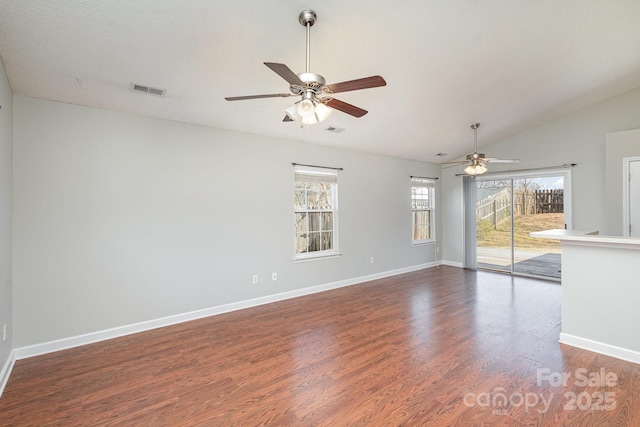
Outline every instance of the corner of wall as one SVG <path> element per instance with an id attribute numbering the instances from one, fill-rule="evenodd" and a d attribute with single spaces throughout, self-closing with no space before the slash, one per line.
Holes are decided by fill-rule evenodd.
<path id="1" fill-rule="evenodd" d="M 0 371 L 0 398 L 1 398 L 4 390 L 8 381 L 14 365 L 16 359 L 14 350 L 11 350 L 8 358 L 2 367 Z"/>
<path id="2" fill-rule="evenodd" d="M 0 364 L 3 368 L 0 372 L 0 396 L 7 381 L 15 359 L 12 347 L 13 343 L 13 286 L 12 253 L 13 213 L 13 93 L 5 70 L 4 63 L 0 57 L 0 273 Z"/>

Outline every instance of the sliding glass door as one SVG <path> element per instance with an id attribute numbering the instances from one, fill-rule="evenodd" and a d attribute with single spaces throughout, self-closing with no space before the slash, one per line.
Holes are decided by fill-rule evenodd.
<path id="1" fill-rule="evenodd" d="M 524 275 L 540 276 L 559 279 L 561 274 L 560 242 L 551 240 L 531 238 L 529 233 L 542 230 L 566 228 L 570 218 L 568 214 L 570 209 L 568 189 L 569 171 L 564 171 L 553 174 L 478 178 L 476 182 L 477 188 L 476 211 L 477 245 L 477 268 L 496 270 Z"/>
<path id="2" fill-rule="evenodd" d="M 564 203 L 564 176 L 551 176 L 547 177 L 522 178 L 513 180 L 514 190 L 514 214 L 513 218 L 514 226 L 514 256 L 513 271 L 518 273 L 560 278 L 561 270 L 561 247 L 559 241 L 533 238 L 528 235 L 532 232 L 553 229 L 561 229 L 565 227 Z"/>
<path id="3" fill-rule="evenodd" d="M 477 187 L 476 194 L 477 199 L 476 206 L 477 259 L 477 267 L 482 268 L 511 272 L 512 260 L 512 240 L 513 236 L 511 216 L 512 208 L 512 182 L 508 180 L 476 180 Z"/>

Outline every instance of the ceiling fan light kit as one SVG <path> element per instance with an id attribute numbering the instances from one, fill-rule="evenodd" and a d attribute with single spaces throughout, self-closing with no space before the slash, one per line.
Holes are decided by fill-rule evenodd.
<path id="1" fill-rule="evenodd" d="M 385 86 L 387 82 L 380 76 L 374 76 L 327 85 L 323 76 L 310 72 L 310 27 L 317 21 L 317 14 L 312 10 L 303 10 L 299 15 L 298 20 L 306 29 L 306 69 L 304 73 L 297 74 L 284 64 L 267 62 L 263 63 L 279 75 L 290 84 L 289 89 L 291 93 L 286 93 L 230 97 L 224 98 L 228 101 L 278 97 L 301 96 L 301 100 L 285 110 L 284 122 L 298 121 L 303 124 L 314 124 L 324 120 L 336 109 L 357 118 L 366 115 L 367 111 L 329 96 L 336 93 Z"/>
<path id="2" fill-rule="evenodd" d="M 322 103 L 315 100 L 303 99 L 285 110 L 286 114 L 291 119 L 286 121 L 298 121 L 304 124 L 314 124 L 323 121 L 331 114 L 333 110 Z"/>
<path id="3" fill-rule="evenodd" d="M 472 164 L 467 166 L 463 171 L 469 175 L 480 175 L 485 173 L 488 169 L 483 164 L 479 163 L 475 164 Z"/>

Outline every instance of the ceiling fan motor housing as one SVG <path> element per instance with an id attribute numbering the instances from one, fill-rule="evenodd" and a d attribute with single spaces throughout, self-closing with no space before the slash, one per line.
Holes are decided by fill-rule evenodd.
<path id="1" fill-rule="evenodd" d="M 315 94 L 322 92 L 326 84 L 326 81 L 323 76 L 319 75 L 319 74 L 307 72 L 298 74 L 298 76 L 305 84 L 305 86 L 294 85 L 290 85 L 290 89 L 293 94 L 297 95 L 301 95 L 310 90 Z"/>

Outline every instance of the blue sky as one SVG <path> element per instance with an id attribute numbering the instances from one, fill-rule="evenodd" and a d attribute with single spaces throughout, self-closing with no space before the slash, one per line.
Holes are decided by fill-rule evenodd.
<path id="1" fill-rule="evenodd" d="M 564 189 L 564 176 L 554 176 L 556 177 L 550 177 L 538 178 L 534 181 L 541 183 L 543 189 Z"/>

